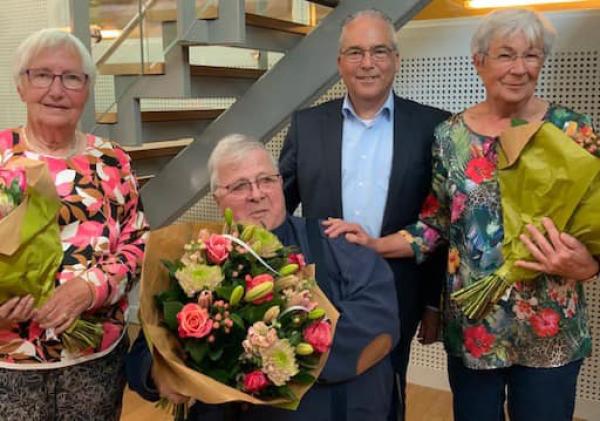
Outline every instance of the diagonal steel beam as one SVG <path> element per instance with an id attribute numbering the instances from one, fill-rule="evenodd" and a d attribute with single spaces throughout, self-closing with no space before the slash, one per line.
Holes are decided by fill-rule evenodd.
<path id="1" fill-rule="evenodd" d="M 345 17 L 362 9 L 374 7 L 388 14 L 394 22 L 397 29 L 401 27 L 431 1 L 429 0 L 343 0 L 313 31 L 249 89 L 246 94 L 204 131 L 201 136 L 177 156 L 152 180 L 143 187 L 142 194 L 146 214 L 152 227 L 157 228 L 172 222 L 208 191 L 209 177 L 207 169 L 207 160 L 218 140 L 231 133 L 243 133 L 266 141 L 284 124 L 295 109 L 309 104 L 338 79 L 336 60 L 340 27 Z"/>

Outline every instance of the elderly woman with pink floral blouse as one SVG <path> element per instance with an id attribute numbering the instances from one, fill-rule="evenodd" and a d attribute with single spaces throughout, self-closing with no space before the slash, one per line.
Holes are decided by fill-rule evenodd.
<path id="1" fill-rule="evenodd" d="M 0 131 L 0 166 L 18 157 L 46 162 L 62 204 L 58 217 L 63 256 L 56 278 L 54 293 L 40 308 L 34 309 L 32 296 L 14 297 L 0 305 L 0 411 L 3 419 L 32 419 L 36 420 L 79 419 L 119 420 L 124 383 L 124 362 L 128 342 L 125 333 L 127 296 L 138 274 L 143 255 L 147 228 L 128 156 L 121 148 L 107 140 L 77 131 L 77 124 L 94 82 L 95 66 L 83 44 L 70 34 L 48 28 L 33 34 L 18 47 L 14 67 L 14 79 L 21 99 L 27 106 L 27 121 L 25 127 Z M 98 347 L 78 354 L 66 351 L 60 336 L 82 314 L 97 321 L 102 325 L 103 335 Z"/>

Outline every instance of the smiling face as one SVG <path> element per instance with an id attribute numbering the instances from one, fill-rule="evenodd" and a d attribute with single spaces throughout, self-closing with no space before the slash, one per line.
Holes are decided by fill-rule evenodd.
<path id="1" fill-rule="evenodd" d="M 543 62 L 543 45 L 531 45 L 522 31 L 503 37 L 494 37 L 490 42 L 488 52 L 484 54 L 475 54 L 474 59 L 474 64 L 486 90 L 486 97 L 490 100 L 497 102 L 503 105 L 512 105 L 525 104 L 533 97 Z M 527 59 L 533 56 L 542 57 L 539 61 Z M 512 61 L 505 58 L 518 56 Z"/>
<path id="2" fill-rule="evenodd" d="M 227 208 L 231 209 L 236 220 L 242 222 L 248 222 L 258 224 L 270 230 L 274 229 L 283 223 L 286 213 L 281 178 L 274 184 L 267 187 L 259 188 L 255 183 L 256 177 L 277 174 L 277 170 L 274 166 L 267 152 L 260 149 L 251 150 L 241 161 L 224 161 L 215 167 L 218 186 L 214 192 L 214 198 L 222 213 Z M 252 181 L 251 191 L 238 193 L 229 191 L 223 186 L 231 186 L 243 181 Z"/>
<path id="3" fill-rule="evenodd" d="M 386 22 L 377 17 L 365 15 L 357 17 L 346 25 L 343 32 L 340 45 L 340 54 L 338 58 L 338 70 L 347 88 L 349 96 L 355 108 L 360 108 L 362 103 L 383 105 L 391 89 L 395 75 L 399 68 L 399 57 L 394 48 L 393 36 Z M 381 61 L 373 60 L 370 54 L 365 54 L 361 62 L 351 62 L 345 58 L 343 52 L 356 48 L 365 51 L 384 46 L 393 49 L 386 59 Z"/>
<path id="4" fill-rule="evenodd" d="M 75 128 L 85 105 L 89 94 L 88 85 L 80 90 L 73 90 L 65 89 L 61 82 L 60 78 L 56 77 L 48 88 L 33 87 L 26 74 L 22 74 L 17 89 L 22 101 L 27 104 L 28 125 L 44 128 Z M 32 69 L 43 69 L 55 74 L 62 74 L 68 72 L 83 73 L 81 61 L 77 53 L 70 49 L 65 47 L 45 50 L 34 56 L 27 68 Z"/>

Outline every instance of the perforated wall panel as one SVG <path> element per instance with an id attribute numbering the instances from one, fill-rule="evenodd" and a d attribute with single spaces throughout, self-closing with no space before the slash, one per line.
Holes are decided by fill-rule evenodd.
<path id="1" fill-rule="evenodd" d="M 12 65 L 16 48 L 26 36 L 38 30 L 48 26 L 47 0 L 28 0 L 10 1 L 4 0 L 1 5 L 0 22 L 0 102 L 0 128 L 13 127 L 24 124 L 26 119 L 25 108 L 18 96 L 12 77 Z"/>

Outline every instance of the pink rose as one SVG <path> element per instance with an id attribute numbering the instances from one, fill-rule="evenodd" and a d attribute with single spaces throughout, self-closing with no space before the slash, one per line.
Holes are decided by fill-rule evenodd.
<path id="1" fill-rule="evenodd" d="M 289 255 L 288 256 L 288 263 L 297 264 L 299 267 L 301 269 L 306 266 L 305 258 L 304 258 L 303 254 L 299 253 L 293 253 Z"/>
<path id="2" fill-rule="evenodd" d="M 181 338 L 191 337 L 198 338 L 202 338 L 208 335 L 212 331 L 213 322 L 210 318 L 207 309 L 201 307 L 197 304 L 193 303 L 187 303 L 177 315 L 178 325 L 178 333 Z"/>
<path id="3" fill-rule="evenodd" d="M 270 282 L 272 283 L 275 281 L 271 275 L 265 273 L 265 274 L 258 275 L 253 278 L 249 275 L 246 275 L 245 281 L 246 283 L 246 291 L 247 291 L 256 286 L 266 282 Z M 265 296 L 256 300 L 252 301 L 253 304 L 260 304 L 271 301 L 273 298 L 273 293 L 271 292 Z"/>
<path id="4" fill-rule="evenodd" d="M 215 234 L 211 234 L 206 243 L 207 253 L 207 257 L 210 262 L 216 264 L 220 264 L 224 262 L 228 257 L 231 250 L 232 250 L 231 241 L 220 235 Z"/>
<path id="5" fill-rule="evenodd" d="M 314 322 L 304 329 L 303 336 L 305 341 L 311 345 L 317 352 L 322 353 L 326 352 L 330 348 L 332 341 L 331 326 L 328 322 L 320 321 Z"/>
<path id="6" fill-rule="evenodd" d="M 269 381 L 263 372 L 259 370 L 255 370 L 255 371 L 245 374 L 243 380 L 244 388 L 249 394 L 258 393 L 269 385 Z"/>
<path id="7" fill-rule="evenodd" d="M 0 185 L 5 185 L 8 189 L 16 179 L 18 187 L 21 192 L 24 192 L 26 188 L 26 175 L 25 171 L 21 168 L 10 169 L 6 169 L 0 168 Z"/>

